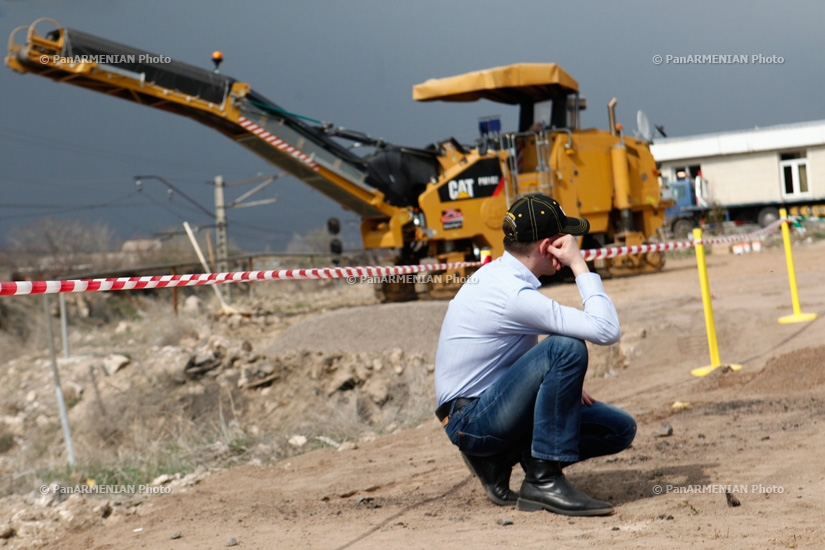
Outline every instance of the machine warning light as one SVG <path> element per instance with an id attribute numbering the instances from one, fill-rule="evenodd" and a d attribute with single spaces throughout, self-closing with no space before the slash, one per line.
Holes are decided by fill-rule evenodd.
<path id="1" fill-rule="evenodd" d="M 212 61 L 215 67 L 214 72 L 217 73 L 218 71 L 219 66 L 223 60 L 223 56 L 222 52 L 218 51 L 214 51 L 212 55 Z"/>

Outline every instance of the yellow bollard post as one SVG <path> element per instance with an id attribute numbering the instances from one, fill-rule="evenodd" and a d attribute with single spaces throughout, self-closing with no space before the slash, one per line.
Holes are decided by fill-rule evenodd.
<path id="1" fill-rule="evenodd" d="M 734 370 L 740 370 L 742 366 L 733 364 L 721 365 L 719 357 L 714 318 L 712 309 L 711 296 L 707 272 L 705 253 L 702 237 L 702 230 L 697 227 L 693 232 L 700 282 L 707 334 L 711 361 L 711 365 L 694 369 L 690 373 L 695 376 L 705 376 L 709 374 L 717 368 L 724 366 Z"/>
<path id="2" fill-rule="evenodd" d="M 780 210 L 780 216 L 783 220 L 781 228 L 788 272 L 792 300 L 793 314 L 779 318 L 778 322 L 782 324 L 805 322 L 817 319 L 817 314 L 811 313 L 801 313 L 794 267 L 790 237 L 787 220 L 787 213 L 784 208 Z"/>

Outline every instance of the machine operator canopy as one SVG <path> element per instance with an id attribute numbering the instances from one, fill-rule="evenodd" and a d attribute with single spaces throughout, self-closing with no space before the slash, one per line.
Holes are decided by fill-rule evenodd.
<path id="1" fill-rule="evenodd" d="M 413 99 L 417 101 L 430 101 L 469 102 L 485 99 L 495 102 L 515 105 L 532 104 L 556 98 L 578 91 L 578 83 L 557 64 L 523 63 L 493 68 L 440 79 L 431 79 L 413 87 Z"/>

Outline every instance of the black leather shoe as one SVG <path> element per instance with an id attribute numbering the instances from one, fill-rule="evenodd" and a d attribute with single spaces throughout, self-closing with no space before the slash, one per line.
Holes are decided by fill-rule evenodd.
<path id="1" fill-rule="evenodd" d="M 540 460 L 533 458 L 529 464 L 519 493 L 518 504 L 518 510 L 533 512 L 544 509 L 559 514 L 571 516 L 593 516 L 610 515 L 615 511 L 610 503 L 594 499 L 575 489 L 564 476 L 559 462 Z"/>
<path id="2" fill-rule="evenodd" d="M 471 456 L 461 452 L 465 463 L 473 474 L 479 479 L 485 492 L 492 502 L 500 506 L 515 506 L 518 499 L 518 494 L 508 488 L 513 465 L 518 462 L 519 456 L 509 456 L 513 453 L 485 457 Z"/>

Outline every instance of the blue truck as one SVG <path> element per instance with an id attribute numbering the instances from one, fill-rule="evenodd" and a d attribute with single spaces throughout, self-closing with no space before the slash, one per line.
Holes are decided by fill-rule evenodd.
<path id="1" fill-rule="evenodd" d="M 816 200 L 790 201 L 762 201 L 722 204 L 709 201 L 708 183 L 699 176 L 693 178 L 685 174 L 680 173 L 675 181 L 669 182 L 667 186 L 674 202 L 672 206 L 666 209 L 663 226 L 670 230 L 672 238 L 679 241 L 688 239 L 694 227 L 714 227 L 724 222 L 732 222 L 737 225 L 754 224 L 764 227 L 779 219 L 779 208 L 785 208 L 792 215 L 820 216 L 825 214 L 825 202 Z"/>

